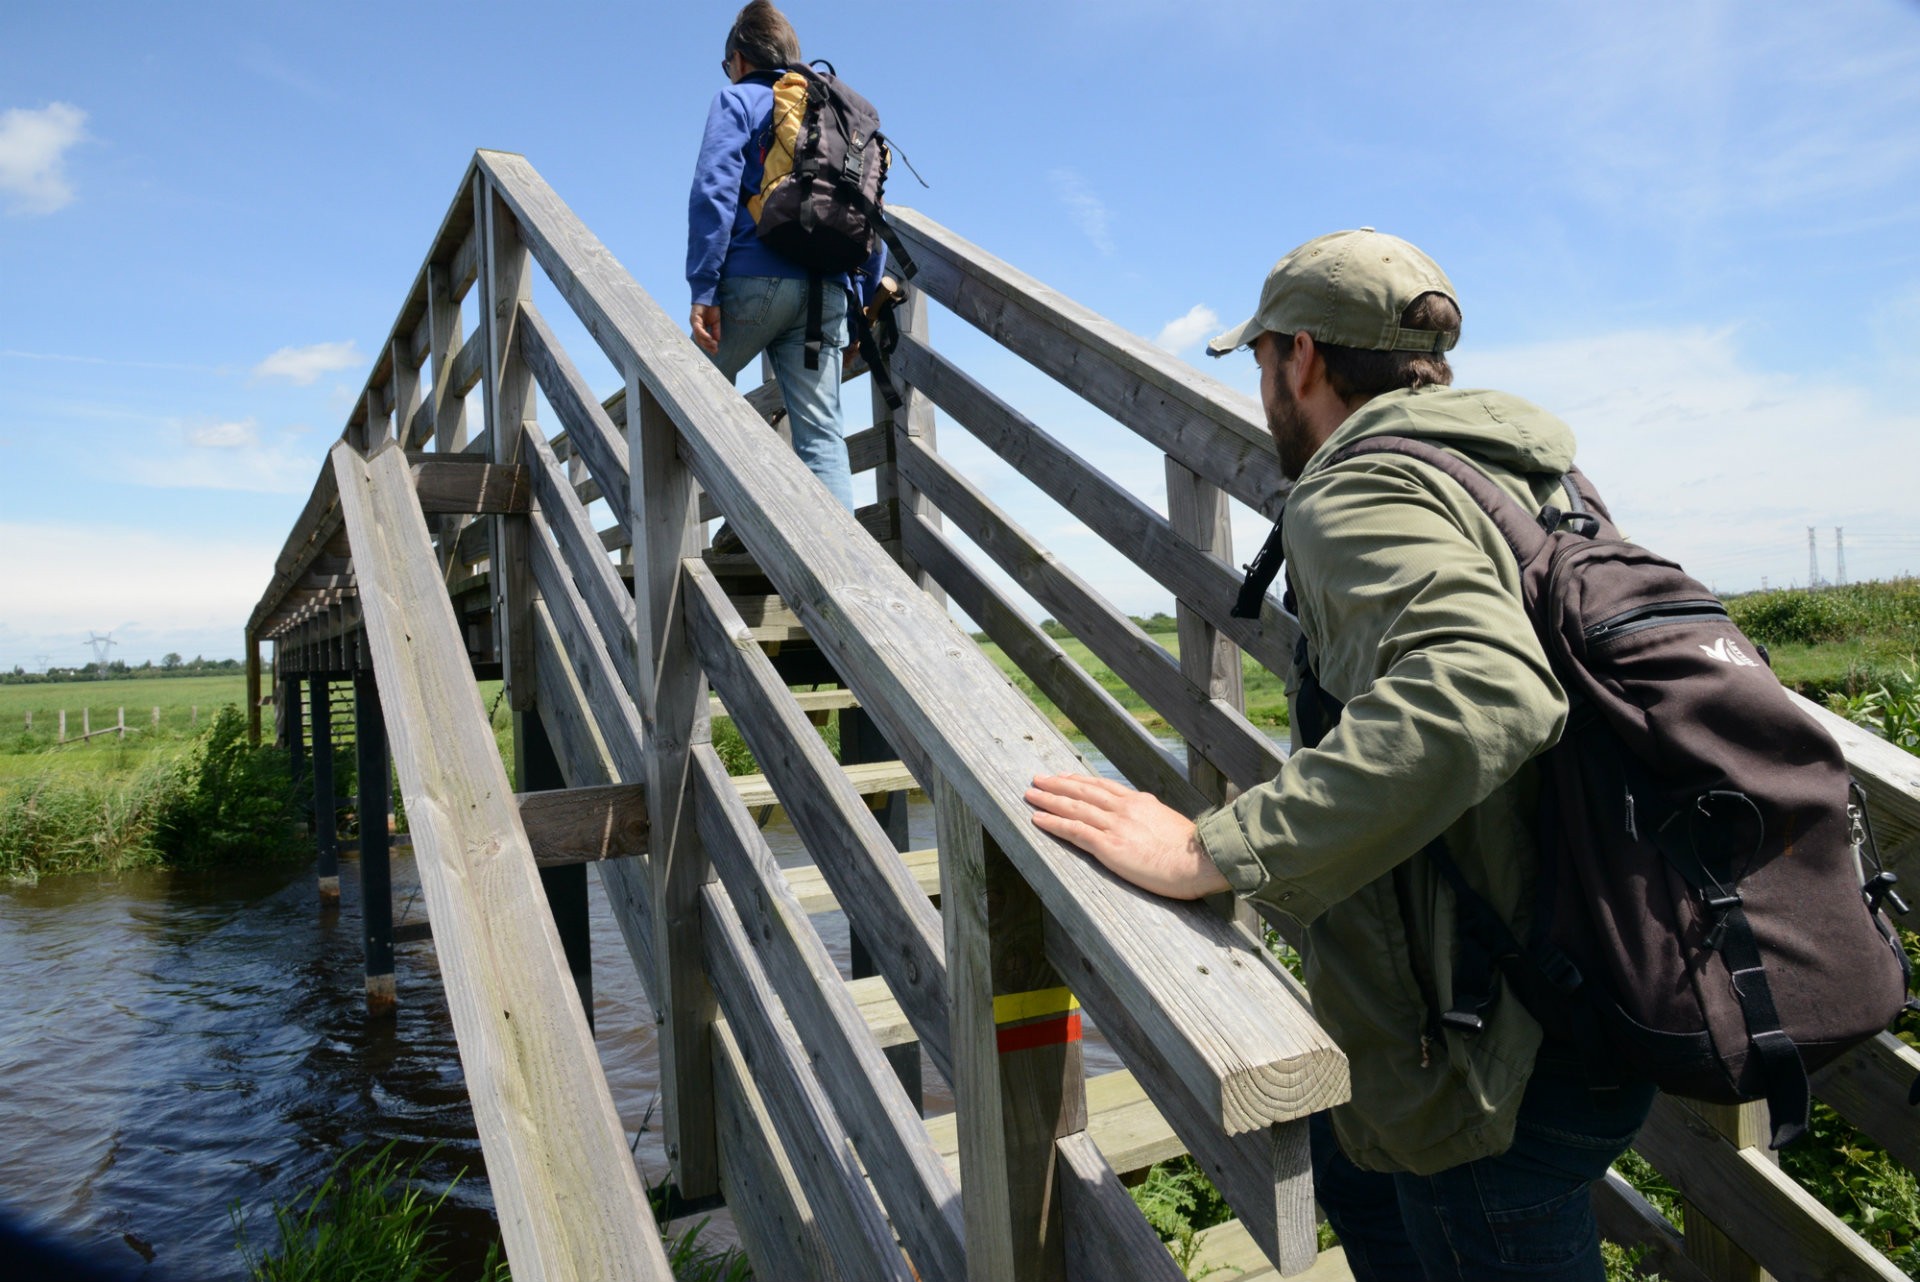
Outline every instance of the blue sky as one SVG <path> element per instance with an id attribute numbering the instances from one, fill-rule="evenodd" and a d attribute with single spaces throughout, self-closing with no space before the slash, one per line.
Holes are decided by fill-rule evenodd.
<path id="1" fill-rule="evenodd" d="M 1920 332 L 1920 6 L 1910 2 L 1359 7 L 1242 2 L 826 5 L 789 6 L 804 43 L 871 98 L 930 189 L 897 170 L 889 193 L 1121 324 L 1199 362 L 1198 342 L 1248 313 L 1271 261 L 1313 234 L 1366 223 L 1409 237 L 1448 268 L 1467 316 L 1458 381 L 1510 388 L 1563 415 L 1581 436 L 1582 461 L 1629 530 L 1726 592 L 1807 579 L 1806 527 L 1818 526 L 1822 574 L 1833 575 L 1833 526 L 1843 526 L 1851 578 L 1920 570 L 1915 334 Z M 70 3 L 0 7 L 0 665 L 83 662 L 87 631 L 115 629 L 125 659 L 239 652 L 240 628 L 476 146 L 521 151 L 673 315 L 684 313 L 684 196 L 732 4 L 318 6 Z M 964 365 L 1154 503 L 1162 501 L 1159 461 L 1110 422 L 936 310 L 933 337 Z M 1161 609 L 1166 597 L 949 425 L 941 443 L 1026 525 L 1130 610 Z M 1251 392 L 1252 361 L 1240 356 L 1209 371 Z M 579 336 L 569 343 L 597 386 L 616 382 Z M 1243 559 L 1263 532 L 1244 512 L 1236 526 Z"/>

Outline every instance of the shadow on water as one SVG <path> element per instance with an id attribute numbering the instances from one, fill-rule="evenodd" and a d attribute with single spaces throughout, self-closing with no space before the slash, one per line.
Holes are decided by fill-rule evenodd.
<path id="1" fill-rule="evenodd" d="M 423 1176 L 437 1193 L 464 1171 L 448 1200 L 449 1261 L 477 1264 L 496 1232 L 479 1144 L 431 943 L 396 948 L 397 1014 L 387 1021 L 365 1015 L 357 876 L 348 860 L 338 910 L 319 908 L 312 865 L 71 877 L 0 889 L 0 1198 L 12 1214 L 101 1260 L 175 1279 L 245 1278 L 230 1216 L 238 1203 L 256 1249 L 275 1241 L 270 1207 L 315 1188 L 345 1147 L 394 1143 L 401 1162 L 421 1159 Z M 589 877 L 597 1041 L 611 1090 L 648 1184 L 668 1171 L 658 1124 L 654 1017 L 596 879 Z M 396 923 L 425 917 L 411 856 L 397 851 L 393 868 Z M 848 955 L 846 920 L 836 912 L 813 919 L 845 974 Z M 783 866 L 807 861 L 792 828 L 776 820 L 766 836 Z M 931 806 L 910 807 L 911 846 L 935 844 Z M 928 1068 L 924 1093 L 929 1114 L 952 1109 L 947 1086 Z M 1090 1026 L 1086 1060 L 1090 1074 L 1119 1066 Z M 734 1234 L 722 1211 L 702 1241 L 727 1244 Z"/>

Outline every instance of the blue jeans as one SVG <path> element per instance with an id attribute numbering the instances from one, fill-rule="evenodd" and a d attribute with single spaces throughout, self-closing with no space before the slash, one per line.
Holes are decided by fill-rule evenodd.
<path id="1" fill-rule="evenodd" d="M 1478 1282 L 1483 1279 L 1534 1279 L 1543 1282 L 1602 1282 L 1604 1274 L 1590 1188 L 1631 1144 L 1652 1105 L 1655 1089 L 1641 1083 L 1596 1095 L 1578 1070 L 1542 1062 L 1527 1086 L 1512 1146 L 1499 1156 L 1468 1162 L 1428 1176 L 1365 1172 L 1339 1151 L 1328 1116 L 1314 1115 L 1311 1128 L 1316 1195 L 1343 1247 L 1356 1282 Z"/>
<path id="2" fill-rule="evenodd" d="M 720 350 L 709 358 L 729 380 L 763 351 L 769 354 L 786 408 L 795 454 L 849 512 L 853 507 L 850 467 L 842 426 L 841 399 L 842 351 L 847 341 L 846 294 L 837 280 L 823 281 L 822 342 L 818 369 L 806 370 L 804 360 L 808 286 L 807 280 L 757 276 L 723 277 L 716 300 L 722 312 Z"/>

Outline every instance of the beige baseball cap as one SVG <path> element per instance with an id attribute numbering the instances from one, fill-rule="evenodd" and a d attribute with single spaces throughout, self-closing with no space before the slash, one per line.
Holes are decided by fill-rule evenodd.
<path id="1" fill-rule="evenodd" d="M 1406 241 L 1365 226 L 1357 230 L 1335 232 L 1305 243 L 1282 258 L 1267 275 L 1256 314 L 1243 324 L 1211 340 L 1208 354 L 1219 357 L 1252 343 L 1262 332 L 1307 333 L 1318 342 L 1365 350 L 1445 352 L 1457 342 L 1458 332 L 1406 329 L 1400 325 L 1400 317 L 1414 300 L 1427 292 L 1440 292 L 1459 305 L 1453 286 L 1434 260 Z"/>

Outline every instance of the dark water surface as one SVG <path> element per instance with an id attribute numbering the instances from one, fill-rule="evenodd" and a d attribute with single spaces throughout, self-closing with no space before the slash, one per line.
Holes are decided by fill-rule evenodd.
<path id="1" fill-rule="evenodd" d="M 480 1150 L 431 943 L 396 948 L 397 1018 L 371 1021 L 365 1014 L 357 875 L 345 860 L 340 910 L 320 911 L 313 866 L 71 877 L 0 889 L 0 1202 L 10 1214 L 119 1266 L 150 1264 L 156 1278 L 245 1278 L 232 1218 L 238 1205 L 257 1248 L 275 1241 L 270 1209 L 317 1186 L 343 1147 L 394 1141 L 403 1160 L 425 1155 L 424 1178 L 443 1188 L 466 1168 L 448 1201 L 457 1238 L 449 1258 L 478 1261 L 495 1232 Z M 658 1128 L 647 1121 L 658 1099 L 653 1016 L 595 877 L 590 875 L 596 1043 L 644 1180 L 660 1181 L 668 1170 Z M 424 918 L 412 857 L 397 850 L 393 866 L 396 922 Z M 844 919 L 835 913 L 814 919 L 844 972 L 848 952 Z M 791 829 L 776 822 L 767 837 L 784 864 L 806 859 Z M 931 807 L 911 807 L 914 847 L 933 845 Z M 1106 1072 L 1118 1063 L 1089 1029 L 1087 1069 Z M 927 1111 L 951 1108 L 945 1085 L 927 1072 Z M 704 1240 L 732 1240 L 723 1211 Z"/>

